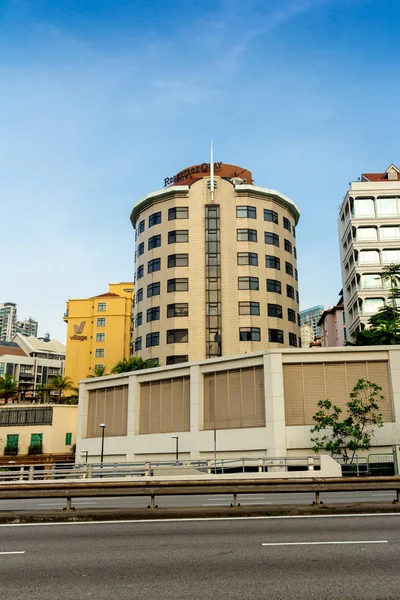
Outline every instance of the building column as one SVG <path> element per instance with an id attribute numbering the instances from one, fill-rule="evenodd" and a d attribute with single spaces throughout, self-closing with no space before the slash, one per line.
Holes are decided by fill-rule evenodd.
<path id="1" fill-rule="evenodd" d="M 265 400 L 266 430 L 266 449 L 268 457 L 286 457 L 287 452 L 286 443 L 286 431 L 284 401 L 282 354 L 273 352 L 264 354 L 264 378 Z"/>
<path id="2" fill-rule="evenodd" d="M 80 383 L 79 387 L 77 423 L 76 438 L 75 463 L 78 464 L 82 462 L 81 452 L 84 447 L 83 443 L 83 439 L 86 434 L 86 430 L 88 407 L 88 394 L 87 385 L 84 383 Z"/>
<path id="3" fill-rule="evenodd" d="M 128 392 L 127 423 L 127 434 L 126 432 L 127 441 L 126 462 L 135 462 L 135 436 L 139 429 L 140 406 L 139 397 L 139 387 L 137 375 L 129 375 Z"/>
<path id="4" fill-rule="evenodd" d="M 200 456 L 199 446 L 200 446 L 199 434 L 203 421 L 203 381 L 201 371 L 199 366 L 195 365 L 190 367 L 190 449 L 190 460 L 197 460 Z M 186 451 L 183 447 L 182 451 Z"/>

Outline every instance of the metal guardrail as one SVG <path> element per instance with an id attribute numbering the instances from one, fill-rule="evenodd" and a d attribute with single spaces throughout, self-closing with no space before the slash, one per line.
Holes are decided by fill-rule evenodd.
<path id="1" fill-rule="evenodd" d="M 344 480 L 340 478 L 318 479 L 293 479 L 289 481 L 282 479 L 228 479 L 212 478 L 204 480 L 179 480 L 159 481 L 155 480 L 131 481 L 87 481 L 69 482 L 63 481 L 8 483 L 3 483 L 0 487 L 0 500 L 22 499 L 57 498 L 66 498 L 66 510 L 72 510 L 72 498 L 127 496 L 134 497 L 150 497 L 150 503 L 149 508 L 157 509 L 156 496 L 222 494 L 231 495 L 233 499 L 231 507 L 239 507 L 237 499 L 238 494 L 311 493 L 315 495 L 314 504 L 321 505 L 320 496 L 322 492 L 388 491 L 396 492 L 396 504 L 400 499 L 400 476 L 391 477 L 349 478 Z"/>

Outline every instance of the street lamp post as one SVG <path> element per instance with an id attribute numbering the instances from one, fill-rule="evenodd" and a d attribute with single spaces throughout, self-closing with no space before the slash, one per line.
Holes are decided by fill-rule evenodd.
<path id="1" fill-rule="evenodd" d="M 101 468 L 103 468 L 104 447 L 104 440 L 106 424 L 102 423 L 98 426 L 100 427 L 102 431 L 101 448 L 101 459 L 100 457 L 101 464 Z"/>
<path id="2" fill-rule="evenodd" d="M 170 436 L 173 437 L 171 438 L 176 440 L 176 462 L 179 462 L 179 436 Z"/>

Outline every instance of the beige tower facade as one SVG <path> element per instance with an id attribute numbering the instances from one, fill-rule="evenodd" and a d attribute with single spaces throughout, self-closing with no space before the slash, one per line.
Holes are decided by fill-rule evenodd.
<path id="1" fill-rule="evenodd" d="M 390 291 L 390 286 L 381 279 L 382 269 L 390 264 L 400 264 L 400 170 L 392 163 L 384 173 L 363 173 L 359 181 L 350 183 L 350 187 L 341 205 L 339 219 L 339 230 L 343 288 L 347 333 L 348 340 L 358 330 L 366 326 L 370 317 L 386 304 Z"/>
<path id="2" fill-rule="evenodd" d="M 299 305 L 296 241 L 296 228 L 300 213 L 294 202 L 279 192 L 252 185 L 251 173 L 237 166 L 215 163 L 213 195 L 210 190 L 210 164 L 204 163 L 165 180 L 169 187 L 147 195 L 136 204 L 130 218 L 136 232 L 133 354 L 146 358 L 158 359 L 160 365 L 170 364 L 286 346 L 300 347 Z"/>

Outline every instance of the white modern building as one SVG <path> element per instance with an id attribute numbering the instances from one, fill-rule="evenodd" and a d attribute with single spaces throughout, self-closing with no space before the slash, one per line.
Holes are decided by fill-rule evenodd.
<path id="1" fill-rule="evenodd" d="M 339 219 L 339 231 L 344 301 L 348 338 L 367 324 L 369 318 L 385 305 L 390 291 L 390 286 L 382 281 L 381 272 L 384 267 L 394 263 L 400 263 L 400 170 L 392 163 L 384 173 L 364 173 L 358 181 L 352 182 L 341 205 Z"/>
<path id="2" fill-rule="evenodd" d="M 19 321 L 17 317 L 17 304 L 10 302 L 0 303 L 0 341 L 11 341 L 13 337 L 17 332 L 27 336 L 33 335 L 32 336 L 36 337 L 38 332 L 38 322 L 31 318 L 29 318 L 23 321 Z"/>
<path id="3" fill-rule="evenodd" d="M 217 358 L 117 375 L 85 380 L 80 384 L 77 437 L 77 461 L 83 449 L 93 462 L 99 461 L 101 449 L 101 423 L 105 425 L 104 461 L 109 462 L 175 460 L 175 437 L 179 437 L 179 456 L 181 460 L 214 459 L 214 439 L 218 458 L 303 456 L 311 454 L 310 430 L 319 400 L 328 398 L 344 410 L 351 391 L 361 377 L 381 386 L 384 400 L 379 403 L 385 426 L 374 433 L 372 453 L 392 453 L 392 446 L 400 441 L 400 346 L 360 348 L 354 347 L 307 349 L 277 349 Z"/>

